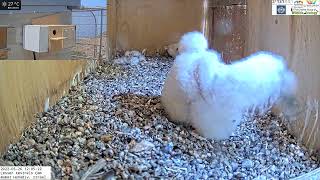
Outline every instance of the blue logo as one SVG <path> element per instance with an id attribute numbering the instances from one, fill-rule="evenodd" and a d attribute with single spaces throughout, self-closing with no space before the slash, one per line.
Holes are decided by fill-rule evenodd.
<path id="1" fill-rule="evenodd" d="M 286 6 L 284 5 L 277 5 L 277 14 L 286 14 Z"/>

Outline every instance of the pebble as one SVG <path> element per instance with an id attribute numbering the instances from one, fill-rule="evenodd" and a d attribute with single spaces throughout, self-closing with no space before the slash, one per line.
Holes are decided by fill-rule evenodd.
<path id="1" fill-rule="evenodd" d="M 36 143 L 37 142 L 33 139 L 29 139 L 28 142 L 30 145 L 30 146 L 34 146 Z"/>
<path id="2" fill-rule="evenodd" d="M 57 163 L 60 167 L 61 166 L 63 165 L 63 160 L 58 160 Z"/>
<path id="3" fill-rule="evenodd" d="M 254 162 L 252 160 L 246 159 L 243 161 L 242 162 L 242 167 L 245 168 L 250 168 L 254 167 Z"/>
<path id="4" fill-rule="evenodd" d="M 74 133 L 76 134 L 75 135 L 79 137 L 81 137 L 83 133 L 79 131 L 78 131 Z"/>
<path id="5" fill-rule="evenodd" d="M 78 97 L 79 102 L 84 102 L 84 98 L 81 96 Z"/>
<path id="6" fill-rule="evenodd" d="M 107 143 L 111 141 L 112 141 L 112 135 L 104 135 L 102 136 L 101 137 L 101 141 L 103 141 L 103 142 Z"/>
<path id="7" fill-rule="evenodd" d="M 78 127 L 78 131 L 82 133 L 86 130 L 82 127 Z"/>
<path id="8" fill-rule="evenodd" d="M 173 149 L 174 146 L 172 142 L 168 143 L 165 147 L 165 152 L 167 153 L 171 153 Z"/>
<path id="9" fill-rule="evenodd" d="M 248 176 L 244 173 L 240 172 L 236 172 L 235 175 L 236 178 L 244 178 Z"/>
<path id="10" fill-rule="evenodd" d="M 88 141 L 87 146 L 89 148 L 93 150 L 96 148 L 96 142 L 94 141 Z"/>
<path id="11" fill-rule="evenodd" d="M 238 163 L 232 162 L 231 165 L 233 171 L 236 171 L 237 170 L 239 166 Z"/>
<path id="12" fill-rule="evenodd" d="M 141 142 L 136 144 L 131 150 L 132 152 L 136 152 L 147 151 L 153 149 L 155 147 L 154 144 L 145 140 L 141 141 Z"/>
<path id="13" fill-rule="evenodd" d="M 78 138 L 78 142 L 83 145 L 84 143 L 85 145 L 86 139 L 85 138 Z"/>
<path id="14" fill-rule="evenodd" d="M 115 152 L 111 149 L 108 149 L 103 152 L 105 156 L 109 157 L 113 157 L 114 153 Z"/>

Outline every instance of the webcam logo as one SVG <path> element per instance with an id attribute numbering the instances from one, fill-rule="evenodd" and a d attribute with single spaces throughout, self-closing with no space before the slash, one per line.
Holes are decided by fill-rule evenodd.
<path id="1" fill-rule="evenodd" d="M 315 4 L 320 0 L 306 0 L 307 4 Z"/>
<path id="2" fill-rule="evenodd" d="M 286 6 L 284 5 L 277 5 L 277 14 L 286 14 Z"/>

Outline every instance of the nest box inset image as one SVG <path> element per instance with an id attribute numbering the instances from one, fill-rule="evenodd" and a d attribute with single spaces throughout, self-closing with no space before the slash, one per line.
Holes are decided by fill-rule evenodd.
<path id="1" fill-rule="evenodd" d="M 75 25 L 25 25 L 24 28 L 24 40 L 23 45 L 24 49 L 35 52 L 39 53 L 52 52 L 56 52 L 62 50 L 66 48 L 70 48 L 75 46 L 75 29 Z"/>

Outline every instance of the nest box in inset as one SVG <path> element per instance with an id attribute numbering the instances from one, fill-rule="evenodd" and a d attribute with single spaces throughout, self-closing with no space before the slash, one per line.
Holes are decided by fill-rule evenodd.
<path id="1" fill-rule="evenodd" d="M 24 44 L 23 42 L 24 49 L 31 51 L 40 53 L 47 52 L 55 52 L 68 48 L 75 46 L 75 25 L 28 25 L 24 26 Z"/>

